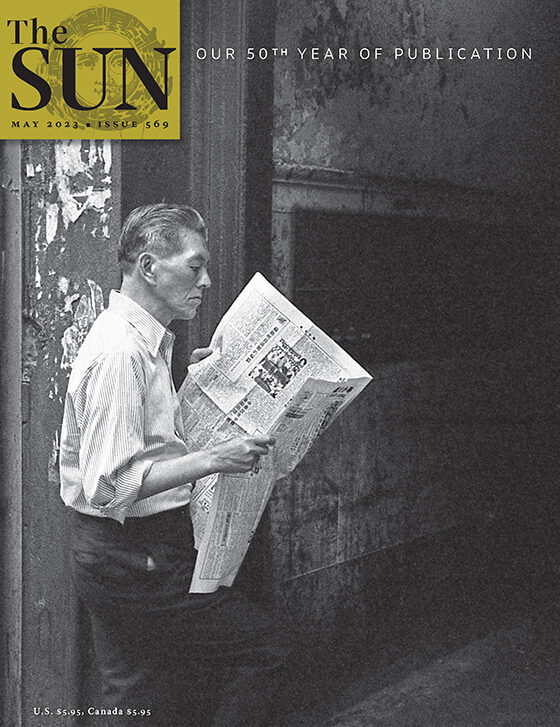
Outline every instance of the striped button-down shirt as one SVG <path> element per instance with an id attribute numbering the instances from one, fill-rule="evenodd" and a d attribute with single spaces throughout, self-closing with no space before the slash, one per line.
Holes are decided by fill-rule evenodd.
<path id="1" fill-rule="evenodd" d="M 181 506 L 189 502 L 192 487 L 189 483 L 138 501 L 137 496 L 144 478 L 154 461 L 170 459 L 187 454 L 178 399 L 170 374 L 170 366 L 174 335 L 143 308 L 131 299 L 112 290 L 108 308 L 98 316 L 80 349 L 70 376 L 61 435 L 60 457 L 61 497 L 66 505 L 86 514 L 111 517 L 122 523 L 126 517 L 141 517 Z"/>

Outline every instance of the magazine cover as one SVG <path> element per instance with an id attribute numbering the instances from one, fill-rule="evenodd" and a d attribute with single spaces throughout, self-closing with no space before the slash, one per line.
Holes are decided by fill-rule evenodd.
<path id="1" fill-rule="evenodd" d="M 554 1 L 484 0 L 177 0 L 145 1 L 23 0 L 0 11 L 1 348 L 2 722 L 7 727 L 270 725 L 308 726 L 558 725 L 559 704 L 555 644 L 558 523 L 558 268 L 559 90 L 556 59 L 557 10 Z M 305 317 L 370 383 L 323 435 L 354 384 L 334 367 L 338 352 L 312 371 L 296 340 L 311 344 L 314 328 L 284 334 L 285 316 L 250 299 L 251 322 L 235 322 L 231 371 L 253 362 L 246 379 L 261 397 L 255 405 L 300 421 L 314 395 L 314 425 L 289 441 L 304 459 L 256 499 L 259 523 L 239 573 L 207 577 L 209 592 L 244 591 L 265 613 L 277 613 L 292 644 L 266 712 L 240 716 L 220 705 L 227 691 L 224 670 L 199 668 L 186 643 L 173 678 L 162 668 L 151 698 L 112 698 L 99 668 L 104 650 L 71 570 L 76 509 L 91 519 L 90 503 L 73 507 L 66 490 L 68 432 L 63 416 L 71 372 L 91 327 L 132 273 L 125 256 L 116 257 L 123 223 L 135 209 L 159 203 L 196 209 L 205 223 L 195 309 L 173 321 L 172 390 L 152 399 L 172 402 L 200 348 L 222 349 L 219 321 L 257 272 Z M 213 563 L 223 562 L 237 500 L 234 485 L 224 504 L 223 541 L 213 540 Z M 98 436 L 104 447 L 133 438 L 120 409 L 114 409 L 113 427 Z M 205 395 L 236 383 L 223 366 L 196 379 Z M 111 379 L 97 395 L 126 409 L 130 391 Z M 180 642 L 156 616 L 137 638 Z M 160 578 L 159 552 L 148 551 L 141 577 Z M 303 368 L 316 384 L 282 398 Z M 220 425 L 225 433 L 250 406 L 237 402 Z M 199 410 L 189 402 L 189 443 L 197 442 Z M 251 612 L 230 608 L 227 622 L 240 628 Z M 228 639 L 208 616 L 218 655 Z M 92 584 L 106 561 L 87 562 Z M 257 688 L 246 676 L 239 703 Z M 164 511 L 189 502 L 189 488 Z M 250 354 L 239 341 L 254 341 L 259 348 Z M 131 516 L 160 514 L 148 505 Z M 213 443 L 213 424 L 200 423 Z M 123 680 L 141 679 L 132 667 Z"/>

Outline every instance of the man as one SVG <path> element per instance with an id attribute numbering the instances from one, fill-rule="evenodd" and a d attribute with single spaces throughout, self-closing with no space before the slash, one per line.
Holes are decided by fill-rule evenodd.
<path id="1" fill-rule="evenodd" d="M 118 725 L 152 724 L 161 727 L 269 725 L 273 697 L 288 649 L 275 622 L 268 614 L 245 599 L 235 587 L 210 594 L 188 594 L 195 556 L 188 505 L 194 480 L 216 472 L 247 472 L 274 442 L 268 437 L 238 437 L 199 452 L 189 452 L 183 439 L 179 404 L 170 373 L 173 334 L 166 328 L 172 319 L 193 319 L 209 282 L 205 222 L 195 210 L 184 206 L 157 204 L 135 209 L 124 223 L 118 247 L 123 280 L 120 292 L 111 291 L 108 308 L 96 319 L 78 354 L 69 382 L 62 431 L 60 461 L 62 500 L 72 511 L 74 577 L 78 593 L 89 613 L 104 699 L 99 711 L 118 710 Z M 202 680 L 226 675 L 217 694 L 199 699 Z M 192 354 L 196 361 L 211 353 L 210 349 L 199 349 Z"/>

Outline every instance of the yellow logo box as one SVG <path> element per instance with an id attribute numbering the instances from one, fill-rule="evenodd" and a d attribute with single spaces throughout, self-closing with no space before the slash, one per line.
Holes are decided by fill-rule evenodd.
<path id="1" fill-rule="evenodd" d="M 180 135 L 180 25 L 179 0 L 162 0 L 146 2 L 142 0 L 123 0 L 97 5 L 77 0 L 55 0 L 50 3 L 24 1 L 6 4 L 0 29 L 0 86 L 1 90 L 0 139 L 178 139 Z"/>

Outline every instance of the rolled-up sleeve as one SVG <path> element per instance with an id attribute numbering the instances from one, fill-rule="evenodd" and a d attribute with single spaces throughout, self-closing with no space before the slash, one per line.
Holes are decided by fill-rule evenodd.
<path id="1" fill-rule="evenodd" d="M 118 352 L 96 362 L 91 368 L 74 397 L 80 436 L 79 465 L 83 488 L 87 502 L 102 515 L 124 522 L 128 509 L 136 500 L 144 478 L 153 464 L 146 454 L 144 436 L 144 406 L 146 394 L 146 383 L 140 360 L 134 353 Z"/>

